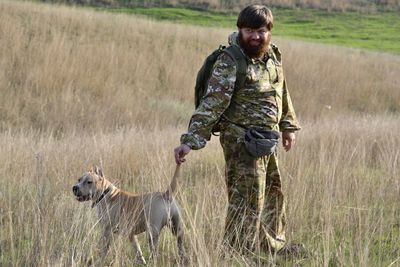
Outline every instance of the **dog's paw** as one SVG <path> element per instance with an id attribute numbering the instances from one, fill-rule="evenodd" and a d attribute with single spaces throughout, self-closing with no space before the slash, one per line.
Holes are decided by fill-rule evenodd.
<path id="1" fill-rule="evenodd" d="M 89 266 L 94 266 L 93 259 L 91 256 L 90 258 L 86 260 L 86 262 L 85 266 L 91 267 Z"/>
<path id="2" fill-rule="evenodd" d="M 135 260 L 135 262 L 136 264 L 145 265 L 147 264 L 143 256 L 136 255 Z"/>

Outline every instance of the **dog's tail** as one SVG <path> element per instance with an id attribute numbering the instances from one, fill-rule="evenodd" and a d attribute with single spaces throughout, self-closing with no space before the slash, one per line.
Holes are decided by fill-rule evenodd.
<path id="1" fill-rule="evenodd" d="M 179 176 L 180 170 L 180 164 L 177 164 L 176 167 L 172 180 L 169 187 L 165 193 L 165 197 L 168 199 L 171 199 L 176 191 L 177 187 L 177 177 Z"/>

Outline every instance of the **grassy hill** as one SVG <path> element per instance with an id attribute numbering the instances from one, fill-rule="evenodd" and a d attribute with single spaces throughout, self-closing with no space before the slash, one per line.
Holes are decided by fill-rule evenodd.
<path id="1" fill-rule="evenodd" d="M 384 52 L 400 54 L 400 20 L 398 12 L 380 12 L 371 14 L 354 12 L 330 12 L 322 10 L 312 9 L 296 9 L 272 8 L 275 19 L 274 35 L 288 37 L 298 39 L 339 45 L 357 48 L 361 48 Z M 130 14 L 143 15 L 154 19 L 171 21 L 184 24 L 216 27 L 235 28 L 237 16 L 237 14 L 231 15 L 227 13 L 194 10 L 181 8 L 134 8 L 130 9 L 122 8 L 105 8 L 106 11 L 119 12 Z"/>
<path id="2" fill-rule="evenodd" d="M 186 127 L 194 107 L 193 88 L 196 72 L 207 54 L 226 40 L 233 28 L 204 27 L 160 21 L 120 13 L 98 12 L 88 9 L 15 1 L 0 1 L 0 266 L 87 266 L 90 258 L 96 266 L 130 266 L 134 264 L 134 253 L 125 236 L 115 234 L 109 255 L 103 261 L 97 256 L 102 233 L 95 212 L 88 203 L 77 203 L 72 194 L 72 185 L 93 164 L 101 165 L 107 178 L 124 190 L 138 193 L 166 190 L 174 169 L 173 151 Z M 397 266 L 400 258 L 400 210 L 400 172 L 399 130 L 400 96 L 399 85 L 400 59 L 397 55 L 312 43 L 274 36 L 273 40 L 283 51 L 285 75 L 303 129 L 297 134 L 296 145 L 289 153 L 279 150 L 283 187 L 287 203 L 287 239 L 307 244 L 313 255 L 305 260 L 288 260 L 275 256 L 241 256 L 221 248 L 225 215 L 227 205 L 223 156 L 217 137 L 213 137 L 205 149 L 191 152 L 182 168 L 177 198 L 182 208 L 186 233 L 185 242 L 191 266 Z M 175 239 L 166 229 L 160 237 L 160 266 L 176 266 L 177 253 Z M 147 260 L 149 251 L 145 235 L 140 235 L 139 239 Z"/>
<path id="3" fill-rule="evenodd" d="M 213 11 L 237 12 L 247 5 L 254 3 L 254 1 L 244 0 L 214 1 L 216 0 L 132 0 L 40 0 L 45 2 L 62 3 L 82 5 L 118 7 L 182 7 Z M 349 11 L 366 12 L 389 11 L 400 11 L 400 2 L 397 0 L 283 0 L 270 0 L 268 1 L 261 1 L 258 3 L 266 4 L 270 7 L 275 8 L 289 8 L 293 9 L 300 8 L 334 11 Z"/>

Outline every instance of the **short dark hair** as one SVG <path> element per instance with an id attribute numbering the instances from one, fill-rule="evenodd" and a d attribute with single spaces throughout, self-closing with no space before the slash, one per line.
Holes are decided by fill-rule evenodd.
<path id="1" fill-rule="evenodd" d="M 267 6 L 261 5 L 249 5 L 241 11 L 238 17 L 237 23 L 237 27 L 240 29 L 243 28 L 247 28 L 256 29 L 261 27 L 266 26 L 268 30 L 271 30 L 273 26 L 273 16 L 271 10 L 266 7 Z"/>

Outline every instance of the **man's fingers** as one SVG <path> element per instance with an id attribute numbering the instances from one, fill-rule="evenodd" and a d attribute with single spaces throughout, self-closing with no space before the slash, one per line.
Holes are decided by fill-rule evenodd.
<path id="1" fill-rule="evenodd" d="M 180 160 L 179 150 L 177 147 L 174 151 L 174 153 L 176 164 L 180 164 L 181 163 Z"/>
<path id="2" fill-rule="evenodd" d="M 180 164 L 184 161 L 183 160 L 180 155 L 181 154 L 175 154 L 175 159 L 177 164 Z"/>
<path id="3" fill-rule="evenodd" d="M 291 143 L 292 142 L 288 141 L 286 147 L 285 145 L 285 150 L 288 151 L 291 149 Z"/>
<path id="4" fill-rule="evenodd" d="M 176 164 L 180 164 L 180 159 L 179 158 L 175 153 L 175 158 Z"/>
<path id="5" fill-rule="evenodd" d="M 188 153 L 184 153 L 186 152 L 180 147 L 179 147 L 174 150 L 176 164 L 180 164 L 184 162 L 185 162 L 184 156 L 185 157 Z"/>
<path id="6" fill-rule="evenodd" d="M 292 140 L 288 139 L 284 139 L 283 142 L 283 146 L 285 150 L 285 151 L 289 151 L 291 148 L 292 144 Z"/>
<path id="7" fill-rule="evenodd" d="M 283 132 L 282 135 L 282 143 L 285 150 L 285 151 L 289 151 L 295 144 L 295 134 L 291 132 Z"/>

